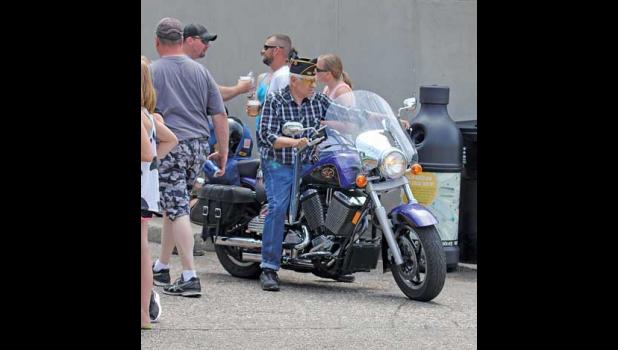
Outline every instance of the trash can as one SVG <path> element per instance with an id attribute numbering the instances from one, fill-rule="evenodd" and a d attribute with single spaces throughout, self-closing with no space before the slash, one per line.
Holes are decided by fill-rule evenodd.
<path id="1" fill-rule="evenodd" d="M 410 138 L 418 152 L 420 164 L 423 168 L 423 173 L 416 175 L 407 175 L 412 193 L 417 201 L 428 208 L 438 220 L 436 227 L 443 244 L 448 272 L 455 271 L 460 260 L 458 243 L 459 223 L 459 209 L 460 183 L 462 167 L 462 137 L 459 129 L 448 113 L 447 108 L 450 90 L 448 86 L 426 85 L 420 87 L 419 101 L 421 106 L 417 115 L 410 120 L 411 125 Z"/>
<path id="2" fill-rule="evenodd" d="M 477 166 L 478 162 L 477 147 L 477 120 L 456 121 L 456 124 L 461 132 L 463 140 L 463 145 L 462 149 L 463 155 L 463 168 L 460 191 L 460 196 L 459 227 L 458 238 L 460 249 L 460 262 L 469 263 L 477 263 Z"/>

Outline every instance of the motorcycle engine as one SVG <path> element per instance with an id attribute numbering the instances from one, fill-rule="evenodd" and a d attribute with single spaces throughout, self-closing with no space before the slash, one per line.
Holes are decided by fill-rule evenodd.
<path id="1" fill-rule="evenodd" d="M 337 191 L 333 193 L 326 217 L 325 224 L 325 228 L 331 233 L 339 237 L 348 237 L 351 235 L 360 219 L 361 215 L 361 211 L 364 205 L 366 197 L 362 196 L 349 196 L 341 192 Z"/>
<path id="2" fill-rule="evenodd" d="M 332 196 L 329 206 L 325 209 L 325 205 L 319 193 L 316 189 L 307 189 L 300 197 L 301 206 L 308 225 L 312 232 L 312 238 L 318 237 L 323 235 L 328 236 L 334 236 L 340 238 L 346 238 L 350 236 L 359 221 L 366 197 L 347 195 L 339 191 L 335 191 Z M 316 244 L 311 245 L 316 246 Z"/>
<path id="3" fill-rule="evenodd" d="M 315 189 L 308 189 L 300 196 L 299 200 L 306 219 L 309 226 L 310 230 L 314 232 L 318 229 L 324 227 L 324 214 L 322 202 L 320 198 L 319 192 Z"/>

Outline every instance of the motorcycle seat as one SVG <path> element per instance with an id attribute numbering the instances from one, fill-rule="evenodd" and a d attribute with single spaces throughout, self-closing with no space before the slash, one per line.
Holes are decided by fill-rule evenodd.
<path id="1" fill-rule="evenodd" d="M 260 159 L 248 159 L 246 160 L 238 160 L 237 163 L 237 168 L 239 172 L 240 177 L 249 177 L 253 179 L 255 179 L 257 174 L 257 170 L 260 164 Z"/>
<path id="2" fill-rule="evenodd" d="M 257 182 L 255 188 L 255 199 L 260 203 L 264 203 L 266 200 L 265 188 L 263 182 Z"/>

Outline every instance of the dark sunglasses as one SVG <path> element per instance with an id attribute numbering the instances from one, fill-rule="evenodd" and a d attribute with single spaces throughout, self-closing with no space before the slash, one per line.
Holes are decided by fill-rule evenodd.
<path id="1" fill-rule="evenodd" d="M 263 47 L 264 51 L 265 51 L 271 48 L 284 48 L 280 46 L 278 46 L 264 45 Z"/>
<path id="2" fill-rule="evenodd" d="M 327 72 L 330 70 L 326 69 L 321 69 L 316 66 L 316 71 L 319 72 Z"/>

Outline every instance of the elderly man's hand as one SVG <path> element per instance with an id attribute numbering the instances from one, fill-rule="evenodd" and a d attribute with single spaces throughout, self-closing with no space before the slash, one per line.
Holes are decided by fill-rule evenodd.
<path id="1" fill-rule="evenodd" d="M 301 139 L 297 139 L 296 145 L 293 147 L 300 148 L 304 146 L 307 145 L 308 141 L 308 139 L 306 138 L 299 138 Z"/>
<path id="2" fill-rule="evenodd" d="M 410 123 L 408 121 L 401 119 L 399 120 L 401 127 L 405 130 L 406 130 L 410 128 Z"/>

